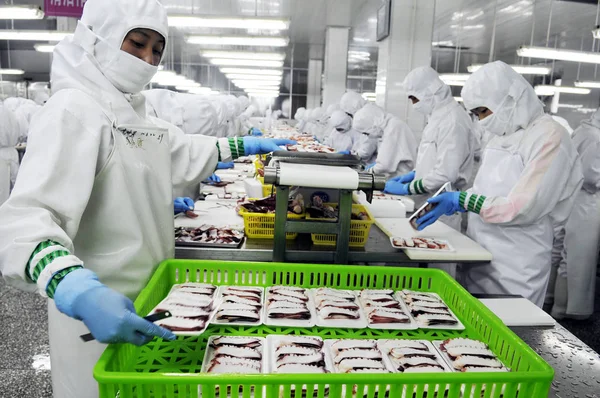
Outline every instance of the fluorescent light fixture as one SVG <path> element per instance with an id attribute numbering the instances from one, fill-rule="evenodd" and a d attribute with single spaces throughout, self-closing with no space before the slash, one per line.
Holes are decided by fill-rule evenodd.
<path id="1" fill-rule="evenodd" d="M 574 85 L 576 86 L 574 87 L 586 88 L 595 89 L 600 88 L 600 81 L 575 81 Z"/>
<path id="2" fill-rule="evenodd" d="M 186 41 L 191 44 L 210 45 L 250 46 L 258 46 L 281 47 L 287 46 L 290 38 L 277 36 L 226 36 L 204 35 L 189 35 Z"/>
<path id="3" fill-rule="evenodd" d="M 551 73 L 551 67 L 543 66 L 514 65 L 510 65 L 517 73 L 525 75 L 547 75 Z M 474 64 L 467 67 L 469 73 L 473 73 L 479 69 L 484 65 L 482 64 Z"/>
<path id="4" fill-rule="evenodd" d="M 187 91 L 192 94 L 207 95 L 211 94 L 212 90 L 211 88 L 207 87 L 195 87 L 197 88 L 192 88 Z"/>
<path id="5" fill-rule="evenodd" d="M 32 41 L 55 41 L 57 42 L 63 40 L 67 36 L 71 34 L 71 32 L 67 32 L 44 30 L 0 30 L 0 40 L 9 40 Z"/>
<path id="6" fill-rule="evenodd" d="M 244 74 L 263 75 L 278 76 L 282 76 L 283 72 L 281 69 L 260 69 L 238 68 L 230 68 L 226 67 L 224 68 L 220 68 L 220 71 L 224 74 Z"/>
<path id="7" fill-rule="evenodd" d="M 274 82 L 252 81 L 237 81 L 235 80 L 231 82 L 237 86 L 241 88 L 262 88 L 279 89 L 279 88 L 281 84 L 278 82 Z"/>
<path id="8" fill-rule="evenodd" d="M 165 86 L 185 87 L 192 88 L 200 86 L 198 83 L 182 75 L 180 75 L 173 71 L 167 70 L 159 70 L 150 82 Z"/>
<path id="9" fill-rule="evenodd" d="M 276 92 L 247 92 L 248 96 L 252 97 L 265 98 L 278 98 L 280 94 Z"/>
<path id="10" fill-rule="evenodd" d="M 0 69 L 0 75 L 23 75 L 25 72 L 23 70 L 19 69 Z"/>
<path id="11" fill-rule="evenodd" d="M 2 5 L 0 8 L 0 19 L 30 20 L 43 19 L 44 17 L 44 13 L 40 7 L 35 5 Z"/>
<path id="12" fill-rule="evenodd" d="M 583 105 L 581 104 L 558 104 L 559 109 L 560 108 L 575 109 L 579 109 L 583 107 Z"/>
<path id="13" fill-rule="evenodd" d="M 196 83 L 186 83 L 188 84 L 179 85 L 175 86 L 176 90 L 183 91 L 189 91 L 195 88 L 200 88 L 201 86 L 200 84 Z"/>
<path id="14" fill-rule="evenodd" d="M 201 55 L 207 58 L 233 59 L 252 60 L 262 60 L 279 61 L 283 61 L 286 56 L 284 53 L 274 52 L 261 52 L 239 51 L 202 51 Z"/>
<path id="15" fill-rule="evenodd" d="M 470 74 L 466 73 L 446 73 L 444 74 L 440 74 L 439 76 L 442 81 L 447 81 L 445 80 L 452 81 L 466 81 L 470 76 Z"/>
<path id="16" fill-rule="evenodd" d="M 549 59 L 567 61 L 587 63 L 600 64 L 600 53 L 596 52 L 589 52 L 574 50 L 557 49 L 542 47 L 521 46 L 517 51 L 517 54 L 522 57 Z"/>
<path id="17" fill-rule="evenodd" d="M 233 80 L 250 80 L 271 81 L 275 81 L 280 82 L 282 78 L 281 76 L 260 75 L 240 74 L 227 74 L 225 75 L 228 79 Z"/>
<path id="18" fill-rule="evenodd" d="M 432 46 L 437 47 L 452 47 L 454 46 L 454 42 L 452 41 L 434 41 L 436 42 L 432 42 Z"/>
<path id="19" fill-rule="evenodd" d="M 39 52 L 46 53 L 52 53 L 55 47 L 55 45 L 51 44 L 43 44 L 39 43 L 34 45 L 35 50 Z"/>
<path id="20" fill-rule="evenodd" d="M 592 31 L 593 37 L 596 39 L 600 39 L 600 26 L 595 26 L 597 27 L 593 30 Z"/>
<path id="21" fill-rule="evenodd" d="M 535 86 L 536 95 L 540 95 L 547 96 L 554 95 L 555 93 L 568 94 L 574 94 L 585 95 L 589 94 L 592 90 L 585 88 L 572 87 L 564 86 L 542 85 Z"/>
<path id="22" fill-rule="evenodd" d="M 461 97 L 454 97 L 454 99 L 458 102 L 463 102 L 463 98 Z"/>
<path id="23" fill-rule="evenodd" d="M 242 66 L 259 67 L 263 67 L 278 68 L 283 66 L 283 61 L 259 60 L 228 59 L 214 58 L 209 60 L 209 62 L 214 65 L 223 66 Z"/>
<path id="24" fill-rule="evenodd" d="M 249 30 L 253 29 L 266 30 L 285 30 L 289 29 L 290 21 L 286 19 L 243 17 L 223 17 L 205 16 L 183 15 L 170 15 L 168 18 L 169 26 L 173 27 L 192 28 L 213 28 L 236 29 L 245 29 Z"/>
<path id="25" fill-rule="evenodd" d="M 444 83 L 449 86 L 457 86 L 461 87 L 465 85 L 466 83 L 466 81 L 452 80 L 443 80 Z"/>

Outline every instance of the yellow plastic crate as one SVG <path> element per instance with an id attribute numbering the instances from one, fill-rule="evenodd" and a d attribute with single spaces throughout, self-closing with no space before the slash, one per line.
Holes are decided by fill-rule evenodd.
<path id="1" fill-rule="evenodd" d="M 244 219 L 245 235 L 250 238 L 263 239 L 274 239 L 275 231 L 275 214 L 253 213 L 249 212 L 243 208 L 238 212 Z M 287 219 L 296 220 L 304 219 L 306 215 L 305 213 L 299 214 L 295 214 L 288 212 Z M 291 240 L 296 239 L 298 235 L 297 233 L 286 233 L 286 239 Z"/>
<path id="2" fill-rule="evenodd" d="M 370 220 L 351 220 L 349 242 L 349 247 L 364 247 L 367 242 L 372 224 L 375 222 L 371 214 L 365 206 L 357 204 L 352 204 L 352 213 L 358 213 L 363 212 L 367 214 Z M 311 234 L 312 241 L 315 245 L 328 246 L 336 246 L 337 242 L 337 235 L 333 234 Z M 328 220 L 335 221 L 332 219 L 319 219 L 311 217 L 307 212 L 306 217 L 307 220 Z M 327 203 L 325 204 L 337 209 L 338 204 Z"/>
<path id="3" fill-rule="evenodd" d="M 262 186 L 263 193 L 263 197 L 267 197 L 276 194 L 276 188 L 271 184 L 265 184 L 264 181 L 264 177 L 258 176 L 257 175 L 257 180 L 261 182 Z"/>

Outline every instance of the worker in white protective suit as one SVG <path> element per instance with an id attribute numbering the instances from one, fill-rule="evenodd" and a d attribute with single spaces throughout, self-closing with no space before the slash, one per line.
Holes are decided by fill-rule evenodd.
<path id="1" fill-rule="evenodd" d="M 22 105 L 24 103 L 28 101 L 28 99 L 21 97 L 9 97 L 3 101 L 3 105 L 12 112 L 15 112 L 18 107 Z"/>
<path id="2" fill-rule="evenodd" d="M 209 102 L 216 112 L 218 121 L 217 125 L 217 129 L 215 137 L 220 138 L 227 137 L 229 130 L 228 116 L 229 112 L 227 105 L 217 97 L 212 97 L 210 96 L 206 98 Z"/>
<path id="3" fill-rule="evenodd" d="M 541 308 L 549 280 L 555 223 L 567 219 L 583 180 L 581 166 L 575 149 L 566 130 L 546 114 L 532 87 L 524 78 L 503 62 L 497 61 L 485 65 L 470 76 L 462 90 L 464 105 L 479 117 L 481 126 L 494 136 L 484 150 L 481 167 L 470 191 L 445 193 L 428 201 L 436 207 L 416 221 L 420 230 L 435 222 L 440 216 L 469 211 L 468 235 L 493 254 L 492 264 L 476 265 L 466 267 L 462 280 L 468 290 L 473 293 L 522 295 Z"/>
<path id="4" fill-rule="evenodd" d="M 354 91 L 349 90 L 341 97 L 339 105 L 341 109 L 352 117 L 362 108 L 367 104 L 367 101 L 358 93 Z"/>
<path id="5" fill-rule="evenodd" d="M 299 107 L 301 108 L 298 108 L 294 116 L 294 118 L 297 122 L 296 124 L 296 128 L 299 132 L 303 132 L 304 129 L 306 124 L 306 120 L 308 112 L 304 107 Z"/>
<path id="6" fill-rule="evenodd" d="M 16 118 L 19 125 L 19 142 L 22 143 L 27 141 L 28 131 L 30 123 L 32 118 L 41 108 L 41 106 L 30 100 L 27 100 L 20 105 L 14 112 Z"/>
<path id="7" fill-rule="evenodd" d="M 367 165 L 366 170 L 370 171 L 375 174 L 384 174 L 389 177 L 394 177 L 406 174 L 414 169 L 417 152 L 417 143 L 412 131 L 406 123 L 394 116 L 385 112 L 383 109 L 374 104 L 367 104 L 354 115 L 353 128 L 360 133 L 368 135 L 369 139 L 378 140 L 377 147 L 377 153 L 375 162 Z"/>
<path id="8" fill-rule="evenodd" d="M 317 107 L 310 111 L 308 118 L 307 132 L 312 135 L 320 142 L 324 142 L 326 133 L 326 124 L 323 124 L 322 120 L 325 116 L 325 110 L 321 107 Z"/>
<path id="9" fill-rule="evenodd" d="M 552 309 L 552 316 L 559 319 L 565 318 L 571 318 L 580 320 L 589 318 L 594 312 L 596 273 L 598 265 L 598 255 L 600 236 L 600 110 L 597 110 L 589 120 L 585 120 L 574 132 L 572 136 L 573 143 L 577 149 L 582 166 L 584 180 L 582 188 L 576 195 L 575 204 L 566 224 L 563 255 L 559 268 L 555 288 L 554 305 Z"/>
<path id="10" fill-rule="evenodd" d="M 171 332 L 137 316 L 131 299 L 137 296 L 160 262 L 174 256 L 172 186 L 188 186 L 211 175 L 219 158 L 226 161 L 236 156 L 271 152 L 287 142 L 252 138 L 226 139 L 186 135 L 173 125 L 146 116 L 145 99 L 140 93 L 154 76 L 165 53 L 168 30 L 166 9 L 156 0 L 88 0 L 74 33 L 59 43 L 54 50 L 51 77 L 53 96 L 32 120 L 27 152 L 11 197 L 0 208 L 0 268 L 5 279 L 13 285 L 48 296 L 49 336 L 54 397 L 64 398 L 98 398 L 98 388 L 92 374 L 94 366 L 106 346 L 100 343 L 128 343 L 142 345 L 157 337 L 169 340 L 176 338 Z M 79 336 L 90 331 L 98 342 L 83 343 Z"/>
<path id="11" fill-rule="evenodd" d="M 19 167 L 19 158 L 18 153 L 15 147 L 19 141 L 20 133 L 20 128 L 14 113 L 4 106 L 0 105 L 0 194 L 0 204 L 7 200 L 16 180 Z"/>
<path id="12" fill-rule="evenodd" d="M 242 111 L 241 112 L 240 104 L 236 97 L 232 95 L 228 95 L 223 97 L 222 99 L 227 107 L 228 111 L 228 128 L 227 137 L 235 137 L 239 135 L 241 124 L 239 117 Z"/>
<path id="13" fill-rule="evenodd" d="M 439 77 L 438 73 L 429 66 L 413 69 L 404 80 L 403 86 L 415 110 L 428 118 L 428 123 L 423 131 L 418 153 L 415 170 L 386 182 L 385 192 L 397 195 L 414 195 L 416 206 L 420 207 L 427 197 L 439 190 L 445 183 L 451 182 L 451 190 L 466 190 L 472 173 L 475 138 L 472 132 L 472 122 L 469 116 L 453 97 L 450 88 Z M 442 218 L 443 222 L 460 232 L 461 217 L 458 213 L 452 216 Z"/>
<path id="14" fill-rule="evenodd" d="M 360 134 L 353 129 L 352 128 L 352 118 L 344 112 L 340 110 L 337 110 L 332 113 L 329 124 L 333 128 L 324 144 L 328 146 L 336 150 L 335 151 L 349 154 L 353 147 L 355 142 L 360 138 Z"/>

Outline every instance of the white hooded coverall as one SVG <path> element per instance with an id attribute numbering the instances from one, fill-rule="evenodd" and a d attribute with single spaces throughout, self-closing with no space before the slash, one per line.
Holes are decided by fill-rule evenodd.
<path id="1" fill-rule="evenodd" d="M 358 93 L 354 91 L 349 90 L 341 97 L 339 106 L 341 110 L 347 113 L 353 117 L 357 112 L 367 104 L 367 101 Z"/>
<path id="2" fill-rule="evenodd" d="M 357 142 L 360 137 L 359 133 L 352 129 L 352 118 L 344 112 L 340 110 L 337 110 L 332 113 L 329 124 L 331 125 L 332 129 L 325 143 L 329 147 L 334 148 L 337 152 L 344 151 L 350 151 L 353 147 L 355 142 Z"/>
<path id="3" fill-rule="evenodd" d="M 13 112 L 6 107 L 0 104 L 0 160 L 3 160 L 1 173 L 5 177 L 8 172 L 8 185 L 4 185 L 5 179 L 2 177 L 3 184 L 0 188 L 0 204 L 7 199 L 10 192 L 16 181 L 19 168 L 19 156 L 15 146 L 18 144 L 21 132 L 20 126 Z"/>
<path id="4" fill-rule="evenodd" d="M 385 113 L 383 109 L 373 104 L 367 104 L 355 114 L 353 122 L 353 128 L 361 133 L 366 133 L 370 139 L 378 139 L 377 150 L 376 165 L 370 170 L 375 174 L 384 174 L 389 178 L 408 173 L 414 169 L 417 152 L 417 143 L 413 133 L 406 123 L 390 114 Z M 366 140 L 365 145 L 372 143 L 372 141 Z"/>
<path id="5" fill-rule="evenodd" d="M 54 294 L 46 289 L 56 273 L 82 266 L 95 272 L 103 284 L 133 299 L 147 283 L 159 262 L 174 256 L 172 187 L 186 186 L 209 176 L 214 170 L 219 159 L 230 161 L 229 141 L 202 136 L 189 136 L 170 124 L 146 116 L 145 101 L 140 92 L 158 69 L 119 49 L 128 31 L 137 28 L 151 29 L 168 38 L 167 12 L 157 0 L 88 0 L 76 31 L 57 45 L 54 52 L 51 76 L 53 95 L 31 123 L 28 147 L 13 194 L 0 210 L 0 268 L 8 282 L 26 290 Z M 84 324 L 60 313 L 52 300 L 48 300 L 50 349 L 54 397 L 64 398 L 98 398 L 97 384 L 93 377 L 93 367 L 106 346 L 95 342 L 83 343 L 78 336 L 88 332 Z"/>
<path id="6" fill-rule="evenodd" d="M 502 294 L 519 294 L 541 307 L 550 275 L 553 240 L 553 221 L 566 220 L 573 206 L 576 192 L 580 189 L 583 178 L 576 151 L 566 130 L 543 112 L 543 107 L 530 84 L 510 67 L 499 60 L 485 65 L 472 74 L 461 92 L 467 110 L 484 106 L 494 112 L 483 126 L 495 135 L 484 149 L 481 166 L 475 180 L 473 188 L 461 197 L 460 204 L 469 211 L 468 235 L 493 254 L 492 264 L 468 266 L 463 279 L 468 290 L 473 293 Z"/>

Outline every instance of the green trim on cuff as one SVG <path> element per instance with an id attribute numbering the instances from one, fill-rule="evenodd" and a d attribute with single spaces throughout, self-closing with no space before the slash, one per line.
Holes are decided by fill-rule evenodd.
<path id="1" fill-rule="evenodd" d="M 221 162 L 222 160 L 220 148 L 218 140 L 217 140 L 216 144 L 218 155 L 218 162 Z"/>
<path id="2" fill-rule="evenodd" d="M 409 195 L 412 195 L 413 193 L 413 191 L 411 189 L 412 183 L 408 183 L 407 186 L 407 190 Z"/>
<path id="3" fill-rule="evenodd" d="M 245 151 L 244 143 L 244 139 L 242 138 L 240 138 L 236 140 L 238 146 L 238 150 L 239 156 L 240 157 L 246 156 Z"/>
<path id="4" fill-rule="evenodd" d="M 239 157 L 238 150 L 236 143 L 236 139 L 234 138 L 228 138 L 228 141 L 231 154 L 232 155 L 232 159 L 236 159 Z"/>
<path id="5" fill-rule="evenodd" d="M 462 208 L 466 210 L 465 204 L 466 196 L 467 198 L 467 193 L 463 191 L 459 193 L 459 204 Z"/>
<path id="6" fill-rule="evenodd" d="M 418 193 L 422 194 L 427 193 L 426 189 L 424 188 L 423 181 L 422 179 L 421 179 L 417 181 L 417 184 L 420 192 Z"/>
<path id="7" fill-rule="evenodd" d="M 34 279 L 30 273 L 31 265 L 32 260 L 37 254 L 51 246 L 63 246 L 58 243 L 51 240 L 47 240 L 47 241 L 39 243 L 32 253 L 27 263 L 25 272 L 27 277 L 34 282 L 37 282 L 37 278 L 43 269 L 39 271 Z M 36 274 L 37 266 L 36 264 L 36 270 L 34 270 L 34 274 Z"/>
<path id="8" fill-rule="evenodd" d="M 475 211 L 478 215 L 479 214 L 484 203 L 486 199 L 487 198 L 483 195 L 480 195 L 477 201 L 475 208 Z"/>
<path id="9" fill-rule="evenodd" d="M 70 252 L 63 250 L 57 250 L 50 253 L 43 258 L 37 263 L 35 268 L 33 272 L 33 280 L 37 281 L 42 271 L 53 261 L 58 258 L 70 255 Z"/>
<path id="10" fill-rule="evenodd" d="M 46 288 L 46 292 L 49 298 L 53 298 L 57 287 L 64 277 L 70 273 L 78 269 L 82 269 L 82 266 L 73 266 L 62 270 L 54 274 L 50 280 Z"/>
<path id="11" fill-rule="evenodd" d="M 475 212 L 475 206 L 477 199 L 478 195 L 473 194 L 469 199 L 468 204 L 467 210 L 472 211 L 470 212 Z"/>

